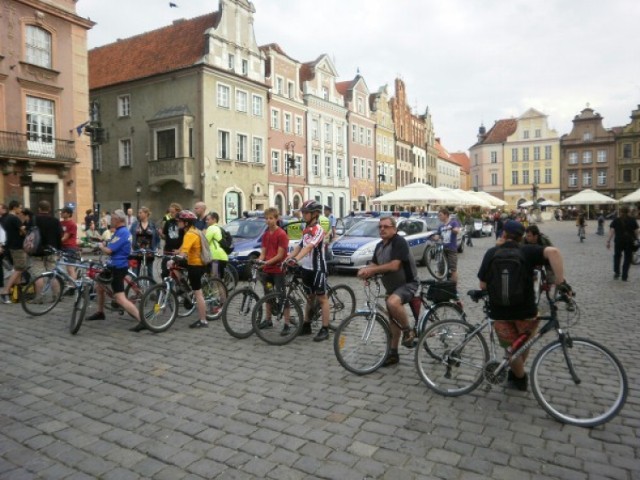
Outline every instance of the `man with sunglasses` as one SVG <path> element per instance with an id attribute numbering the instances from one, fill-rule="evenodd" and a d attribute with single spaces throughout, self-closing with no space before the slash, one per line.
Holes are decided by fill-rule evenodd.
<path id="1" fill-rule="evenodd" d="M 387 294 L 386 304 L 390 315 L 402 326 L 402 330 L 394 322 L 390 322 L 391 328 L 391 352 L 383 366 L 387 366 L 399 363 L 398 348 L 402 331 L 402 345 L 412 349 L 416 335 L 415 330 L 410 327 L 409 320 L 404 305 L 414 297 L 419 284 L 416 264 L 407 242 L 397 231 L 397 221 L 395 217 L 382 217 L 379 222 L 379 228 L 381 240 L 376 246 L 373 256 L 372 263 L 358 271 L 358 277 L 365 279 L 377 274 L 382 274 L 381 279 Z"/>

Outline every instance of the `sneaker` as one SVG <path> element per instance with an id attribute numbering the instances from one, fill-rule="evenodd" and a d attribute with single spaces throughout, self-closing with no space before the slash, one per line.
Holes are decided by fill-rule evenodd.
<path id="1" fill-rule="evenodd" d="M 291 334 L 292 330 L 292 329 L 291 325 L 287 324 L 285 324 L 280 334 L 282 336 L 287 336 Z"/>
<path id="2" fill-rule="evenodd" d="M 329 332 L 327 327 L 321 327 L 314 338 L 314 342 L 318 342 L 322 341 L 327 340 L 329 336 Z"/>
<path id="3" fill-rule="evenodd" d="M 129 327 L 129 331 L 135 332 L 139 332 L 148 329 L 146 325 L 144 323 L 140 322 L 141 323 L 138 323 L 134 326 L 130 328 Z"/>
<path id="4" fill-rule="evenodd" d="M 399 354 L 397 353 L 390 353 L 386 360 L 385 361 L 382 365 L 382 367 L 386 367 L 394 365 L 399 363 Z"/>
<path id="5" fill-rule="evenodd" d="M 0 295 L 0 302 L 4 304 L 10 304 L 12 303 L 10 298 L 8 294 L 4 294 Z"/>
<path id="6" fill-rule="evenodd" d="M 414 329 L 408 329 L 403 332 L 402 343 L 403 346 L 407 348 L 414 348 L 416 339 L 416 333 Z"/>
<path id="7" fill-rule="evenodd" d="M 514 373 L 510 369 L 507 376 L 508 383 L 514 388 L 518 390 L 523 392 L 527 391 L 528 377 L 526 373 L 523 378 L 516 377 Z"/>
<path id="8" fill-rule="evenodd" d="M 106 318 L 104 312 L 96 312 L 85 319 L 86 321 L 90 321 L 105 320 Z"/>
<path id="9" fill-rule="evenodd" d="M 273 326 L 273 324 L 271 320 L 263 320 L 258 324 L 258 328 L 262 330 L 265 329 L 272 328 Z"/>
<path id="10" fill-rule="evenodd" d="M 312 330 L 310 322 L 304 322 L 300 333 L 301 336 L 311 335 L 312 334 Z"/>
<path id="11" fill-rule="evenodd" d="M 208 323 L 206 323 L 201 320 L 197 320 L 197 321 L 189 325 L 189 328 L 193 328 L 191 329 L 198 328 L 206 328 L 208 327 Z"/>

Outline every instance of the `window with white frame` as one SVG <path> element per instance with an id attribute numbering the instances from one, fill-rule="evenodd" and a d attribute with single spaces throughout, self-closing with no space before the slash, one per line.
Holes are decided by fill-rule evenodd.
<path id="1" fill-rule="evenodd" d="M 354 124 L 351 125 L 352 135 L 352 142 L 357 142 L 357 126 Z"/>
<path id="2" fill-rule="evenodd" d="M 512 184 L 514 185 L 518 185 L 519 183 L 519 172 L 517 171 L 512 171 Z"/>
<path id="3" fill-rule="evenodd" d="M 517 160 L 518 162 L 518 149 L 516 148 L 512 148 L 512 161 L 516 162 Z"/>
<path id="4" fill-rule="evenodd" d="M 118 107 L 118 117 L 129 117 L 131 113 L 131 106 L 130 95 L 121 95 L 117 97 Z"/>
<path id="5" fill-rule="evenodd" d="M 352 178 L 357 178 L 358 176 L 358 161 L 356 157 L 353 157 L 352 162 Z"/>
<path id="6" fill-rule="evenodd" d="M 545 160 L 549 160 L 552 159 L 552 147 L 550 146 L 545 146 Z"/>
<path id="7" fill-rule="evenodd" d="M 323 86 L 322 89 L 322 97 L 323 99 L 328 101 L 329 99 L 329 91 L 327 87 Z"/>
<path id="8" fill-rule="evenodd" d="M 373 167 L 372 160 L 368 160 L 367 163 L 367 179 L 371 181 L 372 179 L 373 181 Z"/>
<path id="9" fill-rule="evenodd" d="M 218 158 L 225 159 L 231 159 L 231 146 L 230 142 L 231 138 L 230 136 L 230 132 L 221 130 L 218 130 Z"/>
<path id="10" fill-rule="evenodd" d="M 358 96 L 357 99 L 357 112 L 361 114 L 364 114 L 364 101 L 362 97 Z"/>
<path id="11" fill-rule="evenodd" d="M 578 153 L 576 152 L 569 152 L 568 159 L 568 163 L 571 164 L 577 164 L 578 162 Z"/>
<path id="12" fill-rule="evenodd" d="M 295 134 L 299 136 L 303 136 L 303 124 L 302 117 L 296 115 L 295 118 Z"/>
<path id="13" fill-rule="evenodd" d="M 247 135 L 241 134 L 237 134 L 236 151 L 236 160 L 243 162 L 248 162 L 248 139 Z"/>
<path id="14" fill-rule="evenodd" d="M 528 170 L 524 170 L 522 173 L 522 181 L 524 185 L 530 184 L 529 183 L 529 172 Z"/>
<path id="15" fill-rule="evenodd" d="M 245 112 L 246 114 L 248 107 L 248 93 L 244 91 L 240 90 L 236 90 L 236 110 L 240 112 Z"/>
<path id="16" fill-rule="evenodd" d="M 48 31 L 33 25 L 26 25 L 26 43 L 25 47 L 26 58 L 26 62 L 35 65 L 47 68 L 52 68 L 52 36 Z"/>
<path id="17" fill-rule="evenodd" d="M 540 178 L 540 170 L 538 169 L 534 169 L 533 174 L 533 183 L 538 184 L 542 183 L 541 182 Z"/>
<path id="18" fill-rule="evenodd" d="M 359 127 L 359 143 L 364 145 L 365 143 L 364 127 Z"/>
<path id="19" fill-rule="evenodd" d="M 585 172 L 583 172 L 583 186 L 591 186 L 592 184 L 592 173 L 589 171 Z"/>
<path id="20" fill-rule="evenodd" d="M 552 183 L 552 169 L 550 168 L 545 168 L 545 183 L 548 184 Z"/>
<path id="21" fill-rule="evenodd" d="M 339 179 L 343 179 L 344 172 L 343 165 L 343 159 L 341 158 L 337 158 L 336 161 L 336 177 Z"/>
<path id="22" fill-rule="evenodd" d="M 292 129 L 292 118 L 291 113 L 285 112 L 283 116 L 284 116 L 284 131 L 287 133 L 291 133 Z"/>
<path id="23" fill-rule="evenodd" d="M 228 54 L 228 68 L 233 71 L 235 70 L 235 56 L 232 54 Z"/>
<path id="24" fill-rule="evenodd" d="M 523 137 L 524 139 L 528 139 L 529 137 L 529 132 L 528 130 L 524 130 L 523 133 Z"/>
<path id="25" fill-rule="evenodd" d="M 252 95 L 252 111 L 254 116 L 257 116 L 262 117 L 263 113 L 263 99 L 261 96 L 257 95 L 253 94 L 255 95 Z"/>
<path id="26" fill-rule="evenodd" d="M 293 81 L 288 81 L 287 84 L 287 88 L 288 98 L 292 99 L 295 95 L 295 85 Z"/>
<path id="27" fill-rule="evenodd" d="M 318 120 L 316 119 L 312 119 L 311 122 L 311 136 L 313 140 L 319 140 L 319 131 Z"/>
<path id="28" fill-rule="evenodd" d="M 591 132 L 587 131 L 583 133 L 583 141 L 590 141 L 592 139 L 592 135 Z"/>
<path id="29" fill-rule="evenodd" d="M 329 179 L 332 175 L 332 160 L 331 156 L 325 156 L 325 176 Z"/>
<path id="30" fill-rule="evenodd" d="M 246 76 L 249 72 L 249 65 L 248 60 L 244 59 L 241 60 L 242 70 L 242 75 Z"/>
<path id="31" fill-rule="evenodd" d="M 534 160 L 540 160 L 540 147 L 538 146 L 534 146 L 533 148 L 534 156 Z"/>
<path id="32" fill-rule="evenodd" d="M 535 138 L 540 138 L 541 136 L 541 129 L 535 129 Z"/>
<path id="33" fill-rule="evenodd" d="M 588 164 L 592 163 L 592 152 L 590 151 L 584 151 L 582 157 L 582 163 L 584 164 Z"/>
<path id="34" fill-rule="evenodd" d="M 37 97 L 27 96 L 26 113 L 26 127 L 29 153 L 37 154 L 49 157 L 55 157 L 54 137 L 55 119 L 55 106 L 53 101 Z"/>
<path id="35" fill-rule="evenodd" d="M 132 161 L 132 143 L 130 138 L 123 138 L 125 139 L 120 139 L 119 144 L 119 167 L 131 167 Z"/>
<path id="36" fill-rule="evenodd" d="M 497 163 L 497 152 L 495 151 L 491 151 L 490 154 L 490 163 L 494 164 Z M 477 155 L 476 156 L 476 160 L 478 160 L 477 159 Z M 477 164 L 477 162 L 478 161 L 476 161 L 476 166 Z"/>
<path id="37" fill-rule="evenodd" d="M 156 160 L 167 159 L 171 159 L 176 158 L 176 130 L 173 128 L 156 131 Z"/>
<path id="38" fill-rule="evenodd" d="M 527 147 L 523 147 L 523 161 L 529 161 L 529 148 Z"/>
<path id="39" fill-rule="evenodd" d="M 372 131 L 371 129 L 367 129 L 366 131 L 367 139 L 367 144 L 368 146 L 372 146 Z"/>
<path id="40" fill-rule="evenodd" d="M 259 137 L 253 137 L 253 162 L 257 164 L 263 164 L 263 139 Z"/>
<path id="41" fill-rule="evenodd" d="M 330 143 L 332 140 L 332 127 L 331 123 L 325 122 L 324 125 L 324 141 Z"/>
<path id="42" fill-rule="evenodd" d="M 271 167 L 272 173 L 277 174 L 281 173 L 280 172 L 280 152 L 278 151 L 273 150 L 271 153 Z"/>
<path id="43" fill-rule="evenodd" d="M 607 162 L 607 151 L 605 150 L 598 150 L 597 153 L 597 162 L 599 163 L 603 163 Z"/>
<path id="44" fill-rule="evenodd" d="M 302 175 L 302 156 L 300 155 L 296 155 L 295 158 L 295 165 L 294 169 L 295 171 L 295 175 L 300 176 Z"/>
<path id="45" fill-rule="evenodd" d="M 92 145 L 91 150 L 92 148 L 93 170 L 96 171 L 102 171 L 102 150 L 101 145 Z"/>
<path id="46" fill-rule="evenodd" d="M 597 184 L 599 186 L 606 186 L 607 182 L 607 174 L 606 170 L 600 170 L 598 171 Z"/>
<path id="47" fill-rule="evenodd" d="M 496 173 L 491 173 L 490 177 L 491 179 L 491 184 L 492 186 L 496 186 L 498 183 L 498 174 Z"/>
<path id="48" fill-rule="evenodd" d="M 277 77 L 276 80 L 276 90 L 277 94 L 282 95 L 284 94 L 284 79 L 281 77 Z"/>
<path id="49" fill-rule="evenodd" d="M 337 125 L 336 128 L 336 144 L 339 145 L 343 145 L 344 143 L 344 132 L 343 125 Z"/>
<path id="50" fill-rule="evenodd" d="M 568 176 L 568 186 L 571 187 L 576 187 L 577 185 L 577 179 L 578 177 L 577 172 L 570 172 Z"/>
<path id="51" fill-rule="evenodd" d="M 271 128 L 276 130 L 280 129 L 280 111 L 272 108 L 271 111 Z"/>
<path id="52" fill-rule="evenodd" d="M 360 162 L 360 178 L 366 179 L 366 161 L 365 159 L 361 159 Z"/>
<path id="53" fill-rule="evenodd" d="M 314 153 L 312 156 L 312 174 L 315 176 L 319 176 L 319 154 Z"/>
<path id="54" fill-rule="evenodd" d="M 230 108 L 230 87 L 222 84 L 217 84 L 217 106 L 223 108 Z"/>

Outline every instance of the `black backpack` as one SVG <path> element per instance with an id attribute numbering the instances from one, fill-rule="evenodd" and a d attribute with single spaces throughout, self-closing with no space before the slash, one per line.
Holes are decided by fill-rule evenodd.
<path id="1" fill-rule="evenodd" d="M 233 243 L 233 238 L 231 234 L 223 228 L 221 226 L 220 228 L 222 236 L 219 242 L 220 247 L 228 254 L 233 252 L 234 248 Z"/>
<path id="2" fill-rule="evenodd" d="M 490 261 L 486 279 L 488 294 L 489 292 L 490 305 L 496 307 L 509 307 L 522 305 L 525 301 L 525 288 L 527 284 L 527 268 L 525 260 L 520 248 L 510 248 L 498 247 Z"/>

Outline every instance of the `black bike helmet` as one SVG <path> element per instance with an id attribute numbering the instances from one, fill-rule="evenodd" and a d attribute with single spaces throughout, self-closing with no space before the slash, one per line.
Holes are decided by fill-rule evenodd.
<path id="1" fill-rule="evenodd" d="M 320 213 L 323 211 L 323 206 L 319 203 L 314 200 L 306 200 L 302 205 L 300 209 L 301 213 L 307 213 L 311 212 Z"/>

